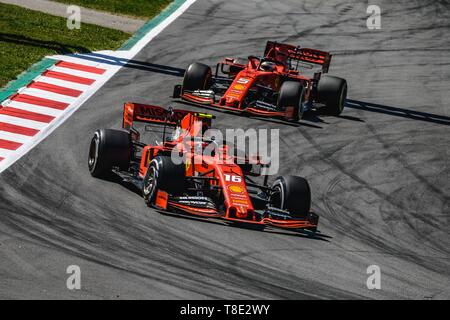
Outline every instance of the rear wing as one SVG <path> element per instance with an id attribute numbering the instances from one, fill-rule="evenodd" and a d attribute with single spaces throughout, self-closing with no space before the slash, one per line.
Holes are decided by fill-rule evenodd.
<path id="1" fill-rule="evenodd" d="M 134 103 L 129 102 L 124 104 L 123 115 L 123 122 L 122 127 L 127 130 L 130 129 L 135 121 L 149 123 L 165 125 L 176 125 L 188 114 L 192 113 L 192 112 L 185 110 L 168 108 L 168 109 L 159 106 Z"/>
<path id="2" fill-rule="evenodd" d="M 316 64 L 322 66 L 322 72 L 327 74 L 330 64 L 332 55 L 327 52 L 314 49 L 306 48 L 302 48 L 299 46 L 268 41 L 265 50 L 264 55 L 266 57 L 278 60 L 290 60 L 292 67 L 292 60 L 299 61 Z M 297 64 L 296 70 L 298 67 L 298 62 Z"/>

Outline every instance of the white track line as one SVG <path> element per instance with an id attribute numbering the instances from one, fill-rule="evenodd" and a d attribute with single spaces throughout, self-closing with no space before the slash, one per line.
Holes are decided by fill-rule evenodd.
<path id="1" fill-rule="evenodd" d="M 149 42 L 161 32 L 169 25 L 185 12 L 192 4 L 196 2 L 196 0 L 188 0 L 182 5 L 168 17 L 151 30 L 130 49 L 129 54 L 129 59 L 133 58 L 136 54 L 140 52 Z"/>
<path id="2" fill-rule="evenodd" d="M 45 115 L 56 117 L 60 116 L 60 115 L 65 111 L 52 108 L 41 106 L 15 101 L 9 101 L 7 105 L 7 106 L 15 108 L 40 114 Z"/>
<path id="3" fill-rule="evenodd" d="M 106 70 L 111 65 L 101 63 L 97 61 L 87 60 L 83 58 L 79 58 L 78 56 L 83 56 L 83 54 L 75 54 L 71 55 L 56 55 L 51 57 L 61 61 L 73 63 L 82 65 L 90 67 L 95 67 L 97 68 Z"/>
<path id="4" fill-rule="evenodd" d="M 24 127 L 33 129 L 40 130 L 44 129 L 47 125 L 47 123 L 40 122 L 11 116 L 7 115 L 0 114 L 0 122 L 4 122 L 10 124 Z"/>
<path id="5" fill-rule="evenodd" d="M 25 135 L 23 135 L 17 134 L 5 131 L 0 130 L 0 139 L 11 141 L 15 142 L 22 143 L 22 144 L 28 142 L 28 141 L 33 138 Z"/>
<path id="6" fill-rule="evenodd" d="M 63 67 L 54 66 L 49 69 L 49 70 L 57 72 L 59 72 L 75 76 L 89 79 L 94 80 L 96 80 L 102 77 L 104 75 L 101 75 L 84 71 Z"/>
<path id="7" fill-rule="evenodd" d="M 96 53 L 101 53 L 105 56 L 98 56 L 86 54 L 79 53 L 68 56 L 64 56 L 58 55 L 51 57 L 58 60 L 68 62 L 85 65 L 107 70 L 113 67 L 117 67 L 123 63 L 117 64 L 118 51 L 101 51 Z M 96 61 L 92 61 L 96 59 L 100 60 L 105 62 Z M 108 61 L 111 63 L 106 63 Z"/>
<path id="8" fill-rule="evenodd" d="M 0 157 L 5 158 L 6 158 L 11 155 L 11 154 L 15 152 L 15 151 L 10 150 L 6 149 L 0 148 Z M 7 161 L 5 160 L 7 159 L 3 160 L 3 161 Z"/>
<path id="9" fill-rule="evenodd" d="M 42 98 L 65 103 L 69 104 L 74 102 L 77 98 L 75 97 L 60 94 L 45 90 L 43 90 L 35 88 L 24 88 L 20 90 L 19 89 L 19 93 L 28 95 L 40 98 Z"/>
<path id="10" fill-rule="evenodd" d="M 80 91 L 86 91 L 89 87 L 89 85 L 85 85 L 72 82 L 68 81 L 66 81 L 55 78 L 43 76 L 40 76 L 35 79 L 35 82 L 42 82 L 59 86 Z"/>

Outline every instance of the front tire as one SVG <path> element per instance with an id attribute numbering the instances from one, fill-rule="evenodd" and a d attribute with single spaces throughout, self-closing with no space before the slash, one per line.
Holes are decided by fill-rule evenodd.
<path id="1" fill-rule="evenodd" d="M 287 176 L 285 177 L 281 176 L 275 180 L 272 186 L 273 191 L 270 197 L 270 205 L 276 208 L 288 211 L 293 217 L 302 218 L 307 217 L 310 211 L 311 203 L 311 193 L 309 185 L 306 179 L 296 176 Z"/>
<path id="2" fill-rule="evenodd" d="M 340 115 L 344 108 L 346 98 L 347 94 L 347 83 L 345 79 L 327 75 L 322 77 L 319 81 L 317 90 L 319 103 L 320 102 L 325 104 L 325 109 L 327 114 L 336 116 Z"/>
<path id="3" fill-rule="evenodd" d="M 179 164 L 174 164 L 170 156 L 157 156 L 150 162 L 143 184 L 142 194 L 147 205 L 151 206 L 153 203 L 156 196 L 156 191 L 159 189 L 164 191 L 172 195 L 181 195 L 185 189 L 185 166 L 183 163 Z"/>
<path id="4" fill-rule="evenodd" d="M 93 139 L 92 138 L 89 150 L 88 163 L 89 170 L 92 176 L 99 178 L 103 177 L 110 173 L 111 169 L 114 167 L 118 167 L 122 170 L 127 170 L 130 164 L 132 151 L 131 137 L 129 133 L 121 130 L 104 129 L 100 129 L 95 132 Z"/>
<path id="5" fill-rule="evenodd" d="M 294 107 L 294 112 L 292 120 L 297 121 L 302 118 L 302 114 L 304 99 L 304 89 L 301 83 L 293 81 L 285 81 L 280 88 L 277 105 L 279 110 L 284 110 L 288 107 Z"/>
<path id="6" fill-rule="evenodd" d="M 201 63 L 195 62 L 190 65 L 185 72 L 183 82 L 183 86 L 182 90 L 185 91 L 206 90 L 210 88 L 212 84 L 212 71 L 210 67 L 206 65 Z"/>

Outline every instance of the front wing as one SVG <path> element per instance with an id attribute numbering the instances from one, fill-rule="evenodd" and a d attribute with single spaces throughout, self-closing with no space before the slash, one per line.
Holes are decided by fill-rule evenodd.
<path id="1" fill-rule="evenodd" d="M 214 208 L 205 204 L 197 206 L 187 203 L 182 203 L 172 198 L 164 191 L 158 189 L 156 197 L 155 206 L 159 209 L 170 211 L 178 211 L 205 218 L 215 218 L 233 222 L 255 225 L 270 226 L 285 229 L 306 229 L 316 231 L 318 224 L 319 216 L 311 211 L 304 219 L 299 219 L 286 216 L 283 218 L 277 218 L 263 214 L 255 214 L 253 219 L 241 219 L 228 217 L 224 214 L 220 213 Z"/>
<path id="2" fill-rule="evenodd" d="M 284 111 L 274 111 L 255 107 L 249 107 L 242 109 L 235 107 L 231 107 L 223 105 L 216 103 L 214 99 L 210 97 L 204 97 L 196 95 L 189 93 L 183 93 L 180 97 L 181 99 L 198 104 L 205 105 L 231 111 L 243 113 L 252 114 L 263 117 L 279 118 L 283 118 L 287 120 L 294 120 L 294 108 L 288 108 Z"/>

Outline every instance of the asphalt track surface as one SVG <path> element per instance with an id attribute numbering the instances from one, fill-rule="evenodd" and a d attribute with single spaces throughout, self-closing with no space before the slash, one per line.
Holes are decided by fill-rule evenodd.
<path id="1" fill-rule="evenodd" d="M 449 165 L 450 125 L 450 76 L 449 37 L 450 5 L 448 1 L 379 1 L 382 12 L 382 29 L 371 31 L 366 28 L 366 4 L 332 1 L 199 1 L 166 29 L 54 133 L 0 176 L 0 298 L 231 298 L 342 299 L 351 298 L 384 299 L 389 298 L 450 299 L 450 169 Z M 213 222 L 163 215 L 147 208 L 139 195 L 120 183 L 90 178 L 86 162 L 89 141 L 94 130 L 100 127 L 120 127 L 121 105 L 124 101 L 147 102 L 169 105 L 173 85 L 180 82 L 183 69 L 191 62 L 197 60 L 213 65 L 224 56 L 243 56 L 261 53 L 268 38 L 330 51 L 334 54 L 330 73 L 348 79 L 349 104 L 340 118 L 311 114 L 297 126 L 215 112 L 217 128 L 279 128 L 281 133 L 281 174 L 295 174 L 307 177 L 313 190 L 313 209 L 321 216 L 320 239 L 279 231 L 253 231 Z M 66 289 L 67 265 L 80 265 L 82 272 L 82 291 L 70 291 Z M 368 265 L 378 265 L 382 271 L 381 290 L 367 290 Z"/>

